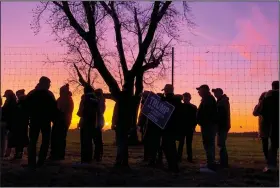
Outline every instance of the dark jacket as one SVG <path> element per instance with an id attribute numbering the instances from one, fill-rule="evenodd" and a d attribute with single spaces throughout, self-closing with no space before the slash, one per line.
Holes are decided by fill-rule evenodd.
<path id="1" fill-rule="evenodd" d="M 20 122 L 23 126 L 28 126 L 29 124 L 29 119 L 28 114 L 26 108 L 26 97 L 19 99 L 17 103 L 18 111 L 18 118 Z"/>
<path id="2" fill-rule="evenodd" d="M 99 101 L 97 97 L 96 97 L 94 93 L 83 94 L 82 98 L 78 112 L 78 116 L 82 118 L 85 125 L 91 126 L 96 128 L 99 115 L 98 112 L 100 112 L 99 107 Z"/>
<path id="3" fill-rule="evenodd" d="M 230 129 L 231 125 L 230 111 L 230 107 L 229 98 L 225 95 L 224 95 L 219 99 L 217 101 L 217 106 L 218 124 L 218 128 L 223 129 Z"/>
<path id="4" fill-rule="evenodd" d="M 200 126 L 204 126 L 213 125 L 217 124 L 217 107 L 215 98 L 209 93 L 210 94 L 203 98 L 202 98 L 201 102 L 198 108 L 197 115 L 197 121 Z"/>
<path id="5" fill-rule="evenodd" d="M 263 101 L 263 105 L 261 111 L 260 109 L 260 113 L 263 117 L 265 121 L 269 123 L 272 127 L 271 128 L 271 134 L 279 135 L 279 90 L 271 90 L 269 91 L 268 91 Z"/>
<path id="6" fill-rule="evenodd" d="M 18 117 L 18 111 L 16 99 L 14 100 L 6 100 L 3 106 L 2 110 L 2 114 L 1 121 L 6 123 L 6 129 L 9 131 L 14 131 L 17 125 Z"/>
<path id="7" fill-rule="evenodd" d="M 181 121 L 180 125 L 182 126 L 181 131 L 182 129 L 182 134 L 187 135 L 185 134 L 191 131 L 194 131 L 197 124 L 196 116 L 197 112 L 197 107 L 194 105 L 190 103 L 191 104 L 187 104 L 183 103 L 182 105 L 181 103 L 181 117 L 180 117 L 182 121 Z"/>
<path id="8" fill-rule="evenodd" d="M 180 98 L 175 96 L 173 93 L 162 98 L 162 100 L 163 100 L 169 103 L 175 107 L 175 108 L 169 120 L 166 125 L 164 132 L 170 134 L 174 134 L 172 135 L 177 136 L 179 135 L 180 127 L 180 108 L 182 103 Z"/>
<path id="9" fill-rule="evenodd" d="M 69 127 L 71 123 L 73 110 L 74 108 L 74 104 L 73 100 L 71 96 L 60 96 L 57 100 L 57 105 L 59 106 L 57 106 L 59 110 L 64 118 L 66 122 L 65 122 L 68 127 Z"/>
<path id="10" fill-rule="evenodd" d="M 50 122 L 55 120 L 57 115 L 59 114 L 58 111 L 57 104 L 54 96 L 52 92 L 48 90 L 36 89 L 35 89 L 28 93 L 28 94 L 26 98 L 26 106 L 28 113 L 31 122 L 35 121 L 36 122 Z"/>
<path id="11" fill-rule="evenodd" d="M 22 97 L 24 98 L 19 99 L 17 103 L 18 111 L 18 122 L 15 129 L 15 134 L 17 141 L 17 145 L 20 146 L 25 147 L 27 146 L 29 142 L 28 135 L 28 131 L 29 119 L 28 114 L 26 110 L 26 97 Z"/>

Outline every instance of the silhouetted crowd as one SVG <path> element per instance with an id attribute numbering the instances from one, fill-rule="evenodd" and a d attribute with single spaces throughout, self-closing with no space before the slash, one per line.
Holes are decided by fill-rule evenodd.
<path id="1" fill-rule="evenodd" d="M 11 90 L 6 90 L 3 97 L 7 98 L 2 108 L 2 98 L 1 101 L 1 157 L 9 158 L 14 147 L 15 151 L 14 159 L 21 159 L 23 155 L 23 149 L 28 146 L 28 166 L 33 169 L 40 167 L 44 164 L 48 154 L 49 146 L 51 146 L 49 160 L 64 160 L 65 156 L 66 142 L 67 133 L 71 123 L 72 116 L 74 105 L 72 98 L 72 94 L 69 90 L 68 83 L 60 88 L 60 97 L 56 100 L 52 92 L 49 90 L 51 82 L 49 78 L 42 76 L 35 88 L 26 95 L 23 89 L 16 92 L 16 94 Z M 86 85 L 81 101 L 78 112 L 80 118 L 81 156 L 81 162 L 90 162 L 92 159 L 92 140 L 95 145 L 94 159 L 100 162 L 103 152 L 102 135 L 101 130 L 104 125 L 104 121 L 105 101 L 102 90 L 98 89 L 94 91 L 92 87 Z M 40 132 L 42 137 L 41 145 L 37 161 L 36 159 L 36 148 Z"/>
<path id="2" fill-rule="evenodd" d="M 174 172 L 179 172 L 179 162 L 182 161 L 183 147 L 186 142 L 187 160 L 193 164 L 193 157 L 192 146 L 193 136 L 197 124 L 200 124 L 201 129 L 203 144 L 206 153 L 207 161 L 206 165 L 201 165 L 201 171 L 206 172 L 215 172 L 217 169 L 217 165 L 215 159 L 215 139 L 217 134 L 218 145 L 220 149 L 220 166 L 225 168 L 228 167 L 228 158 L 226 146 L 226 141 L 228 132 L 230 129 L 230 108 L 229 99 L 220 88 L 211 89 L 215 96 L 215 98 L 211 93 L 208 85 L 202 85 L 197 89 L 199 94 L 202 99 L 198 108 L 189 101 L 191 101 L 191 97 L 190 93 L 185 93 L 182 95 L 175 95 L 173 85 L 168 84 L 163 88 L 164 94 L 158 93 L 162 100 L 172 104 L 175 108 L 164 130 L 159 128 L 155 124 L 142 114 L 139 117 L 138 125 L 143 133 L 144 149 L 144 160 L 147 161 L 149 166 L 162 165 L 162 153 L 166 157 L 169 169 Z M 143 93 L 142 100 L 142 105 L 144 104 L 146 97 L 150 94 L 147 91 Z M 176 147 L 176 141 L 180 141 L 177 149 Z"/>
<path id="3" fill-rule="evenodd" d="M 210 91 L 209 85 L 202 85 L 197 88 L 201 101 L 198 108 L 191 103 L 191 94 L 187 92 L 181 95 L 175 95 L 173 85 L 166 84 L 162 93 L 157 93 L 161 100 L 169 103 L 175 107 L 173 112 L 164 129 L 159 128 L 156 124 L 149 120 L 144 114 L 140 113 L 137 125 L 141 130 L 144 149 L 143 159 L 148 165 L 154 167 L 163 164 L 163 154 L 167 161 L 169 171 L 178 172 L 180 163 L 183 157 L 183 148 L 186 143 L 187 161 L 194 163 L 192 147 L 193 137 L 196 126 L 200 125 L 203 144 L 207 160 L 206 164 L 199 169 L 203 172 L 214 172 L 219 168 L 228 168 L 229 164 L 226 143 L 228 133 L 231 127 L 230 106 L 229 98 L 220 87 Z M 21 159 L 23 155 L 23 148 L 28 147 L 28 166 L 33 169 L 44 165 L 50 147 L 50 160 L 65 160 L 65 154 L 67 133 L 71 122 L 74 105 L 68 83 L 60 88 L 60 95 L 57 100 L 49 89 L 51 84 L 50 78 L 42 76 L 35 88 L 26 95 L 24 89 L 17 91 L 15 95 L 12 90 L 6 90 L 4 94 L 5 100 L 3 107 L 1 98 L 1 157 L 10 158 L 11 150 L 16 150 L 13 159 Z M 77 114 L 80 118 L 79 126 L 80 130 L 81 158 L 81 163 L 89 163 L 93 160 L 98 162 L 102 160 L 103 152 L 102 129 L 104 125 L 104 113 L 106 109 L 105 98 L 101 89 L 95 89 L 89 85 L 85 85 Z M 262 94 L 252 114 L 259 117 L 259 130 L 267 166 L 264 170 L 268 171 L 277 167 L 277 154 L 279 146 L 279 81 L 273 81 L 271 90 Z M 118 149 L 116 164 L 123 164 L 128 165 L 128 153 L 124 152 L 127 146 L 127 139 L 120 139 L 129 136 L 122 126 L 114 126 L 120 124 L 116 114 L 127 113 L 125 109 L 120 110 L 116 103 L 112 123 L 112 129 L 116 130 L 116 142 Z M 36 161 L 36 148 L 40 132 L 42 136 L 40 151 Z M 141 95 L 141 109 L 150 92 L 145 90 Z M 215 158 L 215 152 L 216 138 L 219 149 L 219 163 Z M 123 95 L 123 102 L 127 96 Z M 179 141 L 178 148 L 175 141 Z"/>

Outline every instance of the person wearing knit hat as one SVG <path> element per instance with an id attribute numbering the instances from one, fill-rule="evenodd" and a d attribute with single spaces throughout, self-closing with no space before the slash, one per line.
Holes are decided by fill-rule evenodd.
<path id="1" fill-rule="evenodd" d="M 66 141 L 67 133 L 71 123 L 73 110 L 74 108 L 74 103 L 72 98 L 72 94 L 69 89 L 69 84 L 64 84 L 60 89 L 60 96 L 57 100 L 57 106 L 59 111 L 59 115 L 52 128 L 51 137 L 51 148 L 50 159 L 53 160 L 64 160 L 65 156 Z"/>

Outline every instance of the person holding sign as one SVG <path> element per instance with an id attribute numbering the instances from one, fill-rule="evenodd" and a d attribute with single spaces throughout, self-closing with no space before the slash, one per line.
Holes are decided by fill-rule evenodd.
<path id="1" fill-rule="evenodd" d="M 208 85 L 201 85 L 200 87 L 196 88 L 198 92 L 202 99 L 198 109 L 197 116 L 197 121 L 201 128 L 201 129 L 203 144 L 206 154 L 207 159 L 207 163 L 206 165 L 202 165 L 200 170 L 203 172 L 215 172 L 216 168 L 215 161 L 215 139 L 216 135 L 217 117 L 217 108 L 216 101 L 213 95 L 211 95 L 210 90 Z"/>
<path id="2" fill-rule="evenodd" d="M 179 172 L 178 161 L 178 157 L 176 145 L 176 139 L 178 135 L 177 128 L 179 124 L 180 123 L 176 121 L 179 119 L 180 113 L 179 113 L 181 101 L 180 98 L 174 96 L 174 87 L 170 84 L 166 84 L 163 90 L 164 92 L 164 96 L 163 100 L 169 103 L 175 107 L 175 109 L 172 114 L 168 122 L 167 123 L 166 127 L 163 131 L 162 142 L 162 147 L 168 163 L 168 167 L 171 171 L 176 173 Z"/>

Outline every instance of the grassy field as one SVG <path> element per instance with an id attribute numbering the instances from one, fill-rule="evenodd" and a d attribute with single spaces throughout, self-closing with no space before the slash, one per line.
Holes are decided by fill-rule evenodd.
<path id="1" fill-rule="evenodd" d="M 205 174 L 199 172 L 199 164 L 205 161 L 205 156 L 202 147 L 201 135 L 195 135 L 193 143 L 195 164 L 188 164 L 185 159 L 180 165 L 181 171 L 177 177 L 173 175 L 164 168 L 148 168 L 142 163 L 143 151 L 143 146 L 136 146 L 130 147 L 129 152 L 130 169 L 117 169 L 113 167 L 116 152 L 116 148 L 113 144 L 114 138 L 114 132 L 108 130 L 104 134 L 104 157 L 102 163 L 95 163 L 85 166 L 75 165 L 80 159 L 79 131 L 75 130 L 69 132 L 67 140 L 67 153 L 66 160 L 61 162 L 46 162 L 48 164 L 34 172 L 26 171 L 25 165 L 27 164 L 26 155 L 22 161 L 2 161 L 1 168 L 1 186 L 80 186 L 84 187 L 95 186 L 170 186 L 174 187 L 179 186 L 212 186 L 229 186 L 233 187 L 246 186 L 264 186 L 266 187 L 279 186 L 279 173 L 263 174 L 262 170 L 265 164 L 261 150 L 261 142 L 257 139 L 250 136 L 242 135 L 230 135 L 228 139 L 228 144 L 229 159 L 231 168 L 226 170 L 221 170 L 214 174 Z M 216 156 L 218 156 L 218 150 L 216 150 Z"/>

